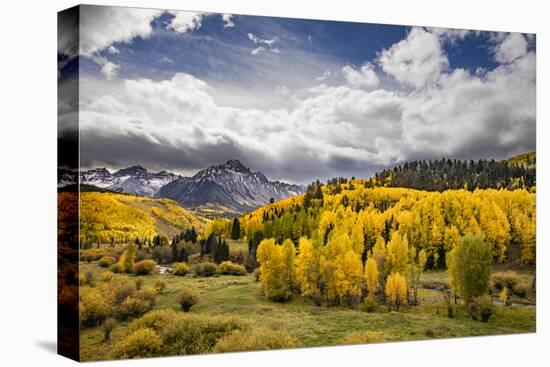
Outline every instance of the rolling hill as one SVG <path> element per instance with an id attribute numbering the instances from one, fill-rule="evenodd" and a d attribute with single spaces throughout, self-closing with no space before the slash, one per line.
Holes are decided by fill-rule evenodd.
<path id="1" fill-rule="evenodd" d="M 81 240 L 84 245 L 103 243 L 123 243 L 133 241 L 137 238 L 144 239 L 149 239 L 158 234 L 163 234 L 170 237 L 193 226 L 200 232 L 209 220 L 191 213 L 170 199 L 157 199 L 141 197 L 125 194 L 93 192 L 82 192 L 80 196 L 80 232 Z M 61 192 L 58 197 L 61 202 L 69 199 L 66 192 Z"/>

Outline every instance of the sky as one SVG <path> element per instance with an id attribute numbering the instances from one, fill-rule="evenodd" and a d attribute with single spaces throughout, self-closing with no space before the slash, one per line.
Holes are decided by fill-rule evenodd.
<path id="1" fill-rule="evenodd" d="M 536 60 L 535 35 L 525 34 L 281 18 L 114 7 L 80 6 L 80 35 L 63 29 L 75 29 L 69 17 L 59 17 L 58 56 L 59 113 L 60 140 L 69 135 L 77 114 L 80 128 L 80 163 L 82 169 L 106 167 L 112 170 L 138 164 L 154 171 L 165 170 L 190 176 L 201 169 L 236 158 L 252 169 L 263 172 L 271 179 L 300 183 L 340 176 L 368 177 L 381 169 L 412 160 L 449 158 L 464 159 L 501 159 L 535 149 L 536 123 Z"/>

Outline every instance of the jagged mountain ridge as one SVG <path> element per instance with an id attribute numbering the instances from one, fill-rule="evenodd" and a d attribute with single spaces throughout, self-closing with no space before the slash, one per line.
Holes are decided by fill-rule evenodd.
<path id="1" fill-rule="evenodd" d="M 93 186 L 114 191 L 128 193 L 140 196 L 153 197 L 159 190 L 163 186 L 168 183 L 181 177 L 181 176 L 166 171 L 156 172 L 150 172 L 146 169 L 140 166 L 134 166 L 122 169 L 112 173 L 105 168 L 98 168 L 80 172 L 80 184 Z M 76 184 L 78 172 L 62 169 L 58 169 L 58 187 L 63 187 Z"/>
<path id="2" fill-rule="evenodd" d="M 191 177 L 185 177 L 164 171 L 153 173 L 140 166 L 135 166 L 124 168 L 112 173 L 105 168 L 98 168 L 80 172 L 80 184 L 112 191 L 128 193 L 141 196 L 173 199 L 186 208 L 194 209 L 212 216 L 231 216 L 256 209 L 268 203 L 271 199 L 278 200 L 291 196 L 300 194 L 305 191 L 305 187 L 278 181 L 270 181 L 263 173 L 253 171 L 246 167 L 238 160 L 230 160 L 223 164 L 214 165 L 200 171 Z M 77 184 L 77 172 L 63 169 L 58 169 L 58 188 Z"/>
<path id="3" fill-rule="evenodd" d="M 279 200 L 291 196 L 300 194 L 304 192 L 304 187 L 277 181 L 270 181 L 263 173 L 252 171 L 237 160 L 230 160 L 223 164 L 212 166 L 200 171 L 192 177 L 182 177 L 167 184 L 160 189 L 156 196 L 170 198 L 189 208 L 198 208 L 214 204 L 237 213 L 253 210 L 268 203 L 270 199 Z"/>

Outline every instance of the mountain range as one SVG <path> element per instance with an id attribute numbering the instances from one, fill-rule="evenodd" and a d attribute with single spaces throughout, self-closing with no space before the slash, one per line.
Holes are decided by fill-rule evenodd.
<path id="1" fill-rule="evenodd" d="M 185 177 L 165 171 L 157 172 L 151 172 L 140 166 L 134 166 L 118 170 L 112 173 L 105 168 L 99 168 L 78 172 L 62 169 L 58 169 L 58 188 L 76 185 L 78 173 L 80 176 L 80 186 L 95 187 L 112 191 L 128 193 L 139 196 L 173 199 L 183 206 L 209 216 L 232 216 L 255 209 L 268 203 L 271 199 L 278 200 L 303 193 L 305 187 L 277 181 L 270 181 L 263 173 L 252 171 L 237 160 L 230 160 L 223 164 L 211 166 L 198 172 L 193 177 Z"/>
<path id="2" fill-rule="evenodd" d="M 252 171 L 237 160 L 230 160 L 223 164 L 212 166 L 199 172 L 192 177 L 181 177 L 163 186 L 155 196 L 170 198 L 189 208 L 199 209 L 206 212 L 219 210 L 240 213 L 253 210 L 268 203 L 271 199 L 278 200 L 303 193 L 305 188 L 300 186 L 277 181 L 270 181 L 263 173 Z"/>

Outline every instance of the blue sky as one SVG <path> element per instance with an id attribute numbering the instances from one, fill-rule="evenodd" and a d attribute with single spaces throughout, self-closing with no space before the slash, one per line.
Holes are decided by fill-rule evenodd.
<path id="1" fill-rule="evenodd" d="M 104 166 L 114 169 L 137 163 L 154 170 L 165 169 L 187 174 L 228 159 L 237 159 L 272 178 L 301 183 L 336 176 L 367 177 L 379 169 L 415 159 L 463 158 L 502 158 L 535 148 L 535 63 L 536 55 L 534 35 L 328 21 L 90 6 L 81 8 L 81 38 L 78 52 L 74 51 L 66 34 L 59 37 L 60 85 L 74 73 L 76 59 L 80 64 L 80 86 L 81 156 L 84 167 Z"/>

